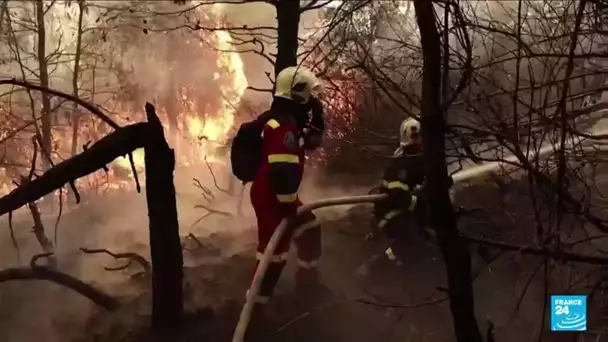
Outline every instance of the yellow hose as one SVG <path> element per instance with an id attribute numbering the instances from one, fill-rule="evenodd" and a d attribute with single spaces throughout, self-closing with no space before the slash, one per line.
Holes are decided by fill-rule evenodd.
<path id="1" fill-rule="evenodd" d="M 251 285 L 247 295 L 246 301 L 243 307 L 231 342 L 243 342 L 244 336 L 251 319 L 254 303 L 254 299 L 259 292 L 262 280 L 268 266 L 271 257 L 274 253 L 279 241 L 285 233 L 287 226 L 287 220 L 283 220 L 273 234 L 258 265 Z M 384 199 L 387 195 L 365 195 L 361 196 L 354 196 L 324 199 L 303 205 L 297 210 L 297 216 L 319 208 L 332 206 L 376 202 Z"/>

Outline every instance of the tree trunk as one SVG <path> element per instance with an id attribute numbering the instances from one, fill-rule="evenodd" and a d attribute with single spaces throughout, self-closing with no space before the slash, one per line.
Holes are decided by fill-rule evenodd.
<path id="1" fill-rule="evenodd" d="M 444 114 L 442 110 L 440 91 L 441 87 L 441 42 L 435 21 L 433 2 L 426 0 L 415 0 L 414 3 L 418 25 L 420 30 L 423 56 L 422 115 L 422 134 L 426 163 L 426 187 L 430 212 L 431 224 L 436 232 L 438 243 L 442 253 L 447 273 L 451 309 L 456 337 L 458 342 L 483 342 L 474 313 L 474 303 L 471 274 L 471 259 L 467 244 L 461 237 L 457 229 L 455 217 L 449 195 L 448 173 L 445 158 L 445 135 L 446 127 Z"/>
<path id="2" fill-rule="evenodd" d="M 8 1 L 6 0 L 7 1 L 2 1 L 2 3 L 0 5 L 0 33 L 2 33 L 3 26 L 4 20 L 4 16 L 7 14 L 8 10 Z"/>
<path id="3" fill-rule="evenodd" d="M 39 74 L 41 87 L 49 88 L 49 78 L 46 57 L 46 32 L 44 18 L 44 5 L 43 0 L 37 0 L 36 5 L 37 35 L 38 40 L 37 49 L 37 55 L 39 66 Z M 52 134 L 51 127 L 52 125 L 50 109 L 50 97 L 48 93 L 42 92 L 41 138 L 43 161 L 45 169 L 51 165 L 49 159 L 52 152 Z"/>
<path id="4" fill-rule="evenodd" d="M 83 22 L 84 8 L 85 4 L 83 0 L 78 1 L 79 11 L 75 57 L 72 81 L 73 93 L 74 97 L 79 97 L 79 92 L 78 82 L 80 75 L 80 64 L 82 44 Z M 79 126 L 80 116 L 76 103 L 74 103 L 72 113 L 72 139 L 71 154 L 74 155 L 78 153 L 79 135 Z"/>
<path id="5" fill-rule="evenodd" d="M 183 312 L 183 301 L 182 274 L 183 261 L 176 204 L 176 197 L 173 176 L 175 161 L 174 151 L 168 145 L 164 135 L 163 128 L 153 106 L 149 102 L 146 106 L 147 119 L 152 129 L 145 145 L 146 196 L 147 200 L 150 230 L 150 245 L 152 264 L 152 285 L 153 289 L 152 320 L 153 327 L 163 331 L 169 331 L 177 326 L 181 320 Z"/>
<path id="6" fill-rule="evenodd" d="M 277 54 L 275 62 L 275 79 L 279 72 L 287 67 L 297 65 L 298 35 L 299 31 L 300 11 L 300 4 L 298 0 L 278 0 L 276 5 L 278 28 Z"/>

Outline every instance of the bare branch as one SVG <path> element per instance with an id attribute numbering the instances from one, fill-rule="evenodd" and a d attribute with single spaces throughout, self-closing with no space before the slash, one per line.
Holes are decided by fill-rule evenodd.
<path id="1" fill-rule="evenodd" d="M 51 254 L 45 254 L 32 257 L 31 268 L 9 268 L 0 271 L 0 282 L 4 282 L 14 280 L 47 280 L 66 287 L 86 297 L 94 303 L 107 310 L 114 310 L 118 308 L 119 304 L 117 300 L 107 294 L 80 280 L 64 273 L 44 267 L 38 266 L 35 262 L 40 258 Z"/>
<path id="2" fill-rule="evenodd" d="M 126 252 L 128 253 L 114 253 L 106 249 L 94 249 L 80 248 L 81 251 L 86 254 L 96 254 L 103 253 L 111 256 L 116 259 L 127 259 L 131 261 L 137 262 L 144 270 L 146 274 L 151 274 L 151 267 L 149 262 L 142 256 L 136 253 Z"/>

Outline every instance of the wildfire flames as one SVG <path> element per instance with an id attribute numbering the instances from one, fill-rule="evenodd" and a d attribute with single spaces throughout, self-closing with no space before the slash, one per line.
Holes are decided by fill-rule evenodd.
<path id="1" fill-rule="evenodd" d="M 238 105 L 248 85 L 244 70 L 244 65 L 240 55 L 234 52 L 221 52 L 231 50 L 231 43 L 232 39 L 229 33 L 224 31 L 215 31 L 216 49 L 220 52 L 216 63 L 219 71 L 215 73 L 214 79 L 219 79 L 222 73 L 229 75 L 229 82 L 220 86 L 221 98 L 221 104 L 217 113 L 196 113 L 194 100 L 188 98 L 186 88 L 182 92 L 181 101 L 183 105 L 179 129 L 176 149 L 179 151 L 178 164 L 188 166 L 204 160 L 220 162 L 214 155 L 214 149 L 224 143 L 233 126 Z M 133 154 L 134 163 L 138 169 L 143 168 L 144 162 L 143 151 L 139 150 Z M 116 162 L 118 166 L 130 170 L 130 162 L 125 158 L 119 158 Z M 169 134 L 169 128 L 165 122 L 165 129 Z"/>
<path id="2" fill-rule="evenodd" d="M 190 117 L 187 120 L 189 133 L 194 137 L 198 137 L 203 136 L 212 141 L 220 141 L 224 139 L 226 135 L 233 125 L 237 106 L 248 85 L 244 70 L 243 61 L 238 53 L 221 53 L 218 62 L 218 67 L 231 75 L 232 81 L 229 89 L 222 89 L 222 99 L 221 112 L 213 117 L 208 119 L 204 123 L 200 118 Z M 217 45 L 218 50 L 223 51 L 230 50 L 231 37 L 229 33 L 224 31 L 216 31 Z"/>
<path id="3" fill-rule="evenodd" d="M 216 31 L 213 38 L 217 50 L 216 69 L 212 86 L 218 86 L 220 97 L 219 104 L 212 106 L 201 106 L 197 101 L 214 102 L 191 94 L 197 94 L 197 90 L 184 88 L 178 91 L 177 127 L 169 128 L 166 110 L 161 106 L 157 106 L 157 111 L 164 125 L 166 136 L 176 152 L 176 162 L 178 166 L 190 166 L 206 162 L 222 163 L 222 158 L 215 152 L 224 145 L 233 126 L 239 104 L 248 84 L 244 71 L 244 65 L 240 55 L 235 52 L 226 52 L 232 49 L 230 33 L 223 31 Z M 10 181 L 16 179 L 16 174 L 27 174 L 32 154 L 32 146 L 28 139 L 33 135 L 33 131 L 24 130 L 13 138 L 4 142 L 6 150 L 13 151 L 4 156 L 12 161 L 20 161 L 16 167 L 0 167 L 0 195 L 8 193 L 14 186 Z M 133 186 L 130 172 L 131 166 L 127 158 L 118 158 L 112 164 L 108 173 L 99 172 L 79 181 L 78 185 L 80 189 L 104 187 L 110 189 Z M 106 126 L 93 117 L 86 115 L 81 120 L 79 139 L 81 144 L 88 141 L 96 141 L 102 136 L 110 132 Z M 69 154 L 71 143 L 71 129 L 69 125 L 56 125 L 53 129 L 53 150 L 65 159 Z M 126 104 L 116 101 L 105 107 L 117 115 L 111 117 L 120 124 L 126 125 L 136 121 L 144 120 L 142 110 L 128 110 Z M 133 154 L 134 165 L 140 172 L 144 166 L 144 150 L 136 150 Z M 0 128 L 0 140 L 26 121 L 20 119 L 10 125 Z M 0 108 L 0 117 L 16 118 Z M 201 49 L 208 48 L 199 43 Z M 134 120 L 124 119 L 131 116 Z M 56 163 L 62 160 L 55 158 Z"/>

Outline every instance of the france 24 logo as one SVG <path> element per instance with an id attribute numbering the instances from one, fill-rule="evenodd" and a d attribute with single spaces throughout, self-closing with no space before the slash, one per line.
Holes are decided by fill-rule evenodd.
<path id="1" fill-rule="evenodd" d="M 551 297 L 551 331 L 587 331 L 587 307 L 586 296 L 582 295 L 556 295 Z"/>

